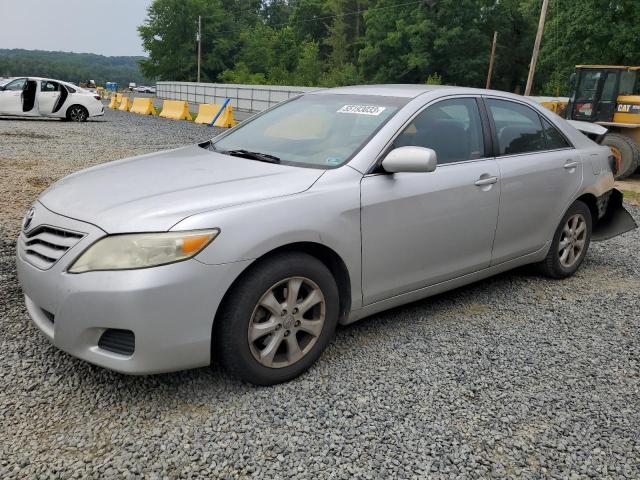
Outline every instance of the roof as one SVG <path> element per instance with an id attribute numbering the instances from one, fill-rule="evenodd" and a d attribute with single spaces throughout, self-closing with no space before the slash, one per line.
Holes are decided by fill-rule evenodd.
<path id="1" fill-rule="evenodd" d="M 624 66 L 616 65 L 618 66 L 606 65 L 576 65 L 577 70 L 578 69 L 608 69 L 631 70 L 640 70 L 640 66 Z"/>
<path id="2" fill-rule="evenodd" d="M 364 85 L 340 87 L 309 92 L 311 94 L 339 94 L 362 95 L 384 96 L 395 97 L 414 98 L 422 94 L 433 90 L 447 88 L 455 88 L 455 87 L 435 85 L 409 84 L 389 84 L 387 85 Z"/>

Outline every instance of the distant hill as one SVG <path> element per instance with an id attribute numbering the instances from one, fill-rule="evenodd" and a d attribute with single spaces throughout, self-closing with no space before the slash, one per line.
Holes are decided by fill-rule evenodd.
<path id="1" fill-rule="evenodd" d="M 29 76 L 47 77 L 76 83 L 93 78 L 99 85 L 109 81 L 114 81 L 126 86 L 130 82 L 141 84 L 153 83 L 149 79 L 145 79 L 140 70 L 138 61 L 145 57 L 109 57 L 95 54 L 16 49 L 0 49 L 0 77 Z"/>

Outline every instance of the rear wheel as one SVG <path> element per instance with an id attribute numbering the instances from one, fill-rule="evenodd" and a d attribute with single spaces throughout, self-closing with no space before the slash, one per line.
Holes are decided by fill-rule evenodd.
<path id="1" fill-rule="evenodd" d="M 66 116 L 68 120 L 76 122 L 85 122 L 89 116 L 88 112 L 86 108 L 80 105 L 73 105 L 67 110 L 67 114 Z"/>
<path id="2" fill-rule="evenodd" d="M 233 375 L 253 384 L 270 385 L 290 380 L 305 371 L 317 360 L 332 338 L 338 319 L 339 306 L 337 286 L 331 273 L 324 264 L 314 257 L 307 254 L 294 252 L 274 255 L 258 263 L 243 276 L 225 300 L 214 327 L 213 349 L 223 366 Z"/>
<path id="3" fill-rule="evenodd" d="M 617 179 L 623 179 L 633 174 L 640 164 L 640 147 L 633 139 L 618 133 L 609 133 L 603 138 L 602 145 L 609 146 L 616 160 L 617 172 L 614 177 Z"/>
<path id="4" fill-rule="evenodd" d="M 592 220 L 591 213 L 587 205 L 580 201 L 576 201 L 567 211 L 556 230 L 551 247 L 546 258 L 540 265 L 544 274 L 552 278 L 565 278 L 571 276 L 577 271 L 585 257 L 590 243 L 592 228 Z"/>

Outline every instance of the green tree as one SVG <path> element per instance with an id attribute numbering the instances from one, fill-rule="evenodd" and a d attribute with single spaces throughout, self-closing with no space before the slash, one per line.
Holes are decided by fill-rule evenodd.
<path id="1" fill-rule="evenodd" d="M 570 2 L 551 0 L 549 15 L 544 34 L 536 76 L 535 91 L 545 94 L 569 94 L 571 88 L 569 78 L 576 64 L 640 65 L 640 2 L 633 0 L 577 0 Z M 540 2 L 535 2 L 538 9 Z"/>
<path id="2" fill-rule="evenodd" d="M 421 83 L 428 74 L 432 58 L 431 51 L 435 36 L 434 25 L 428 14 L 429 6 L 422 4 L 397 6 L 396 0 L 379 0 L 371 5 L 371 9 L 364 13 L 364 32 L 363 46 L 359 52 L 358 61 L 363 77 L 368 81 L 374 83 Z"/>
<path id="3" fill-rule="evenodd" d="M 233 31 L 234 23 L 231 16 L 223 7 L 221 0 L 155 0 L 148 9 L 148 16 L 144 24 L 138 28 L 144 49 L 150 57 L 140 62 L 143 73 L 150 77 L 165 80 L 195 80 L 197 73 L 197 47 L 196 36 L 198 15 L 204 16 L 202 29 L 203 33 L 202 46 L 203 53 L 202 76 L 204 80 L 215 80 L 222 71 L 232 65 L 230 56 L 237 41 L 237 35 Z"/>

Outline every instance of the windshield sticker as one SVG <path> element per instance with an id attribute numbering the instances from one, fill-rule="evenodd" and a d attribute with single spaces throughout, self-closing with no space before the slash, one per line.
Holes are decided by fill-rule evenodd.
<path id="1" fill-rule="evenodd" d="M 333 157 L 329 157 L 326 159 L 326 163 L 329 165 L 339 165 L 343 161 L 342 159 L 338 157 L 332 156 Z"/>
<path id="2" fill-rule="evenodd" d="M 386 108 L 386 107 L 371 105 L 345 105 L 339 109 L 336 113 L 348 113 L 364 115 L 371 115 L 376 116 L 383 112 Z"/>

